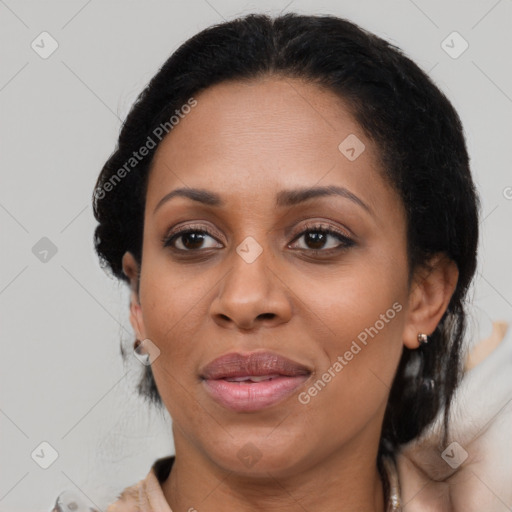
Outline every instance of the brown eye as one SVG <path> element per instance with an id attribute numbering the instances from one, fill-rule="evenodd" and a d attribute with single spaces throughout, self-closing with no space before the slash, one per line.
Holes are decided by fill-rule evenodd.
<path id="1" fill-rule="evenodd" d="M 311 226 L 296 237 L 293 241 L 304 239 L 303 247 L 299 247 L 299 249 L 308 250 L 315 252 L 328 252 L 333 250 L 344 249 L 354 245 L 355 243 L 353 240 L 341 233 L 335 230 L 321 226 Z"/>
<path id="2" fill-rule="evenodd" d="M 179 231 L 164 239 L 164 248 L 169 246 L 180 251 L 194 251 L 202 249 L 209 249 L 215 247 L 216 240 L 205 230 L 189 229 Z M 208 242 L 208 239 L 213 240 L 213 246 L 211 241 L 210 245 L 205 247 L 204 244 Z"/>
<path id="3" fill-rule="evenodd" d="M 304 235 L 303 234 L 305 243 L 309 248 L 317 250 L 323 248 L 327 241 L 330 235 L 323 232 L 318 231 L 314 232 L 310 231 Z"/>

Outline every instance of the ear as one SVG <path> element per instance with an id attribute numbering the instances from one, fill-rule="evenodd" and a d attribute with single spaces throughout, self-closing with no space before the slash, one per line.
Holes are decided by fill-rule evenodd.
<path id="1" fill-rule="evenodd" d="M 428 262 L 415 272 L 409 297 L 407 315 L 403 335 L 404 345 L 411 349 L 418 348 L 419 344 L 417 337 L 419 333 L 432 334 L 447 308 L 457 284 L 459 272 L 456 263 L 443 254 L 439 253 L 432 257 Z"/>
<path id="2" fill-rule="evenodd" d="M 131 291 L 130 296 L 130 322 L 135 332 L 137 339 L 142 341 L 146 338 L 143 318 L 141 306 L 139 299 L 139 281 L 140 271 L 139 266 L 131 252 L 125 252 L 122 259 L 122 268 L 124 273 L 130 280 L 130 287 Z"/>

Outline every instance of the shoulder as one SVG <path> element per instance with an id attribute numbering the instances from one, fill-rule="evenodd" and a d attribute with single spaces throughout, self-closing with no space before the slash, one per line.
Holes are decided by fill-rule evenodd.
<path id="1" fill-rule="evenodd" d="M 58 496 L 50 512 L 66 512 L 70 510 L 78 512 L 100 512 L 100 510 L 105 510 L 105 512 L 140 512 L 139 499 L 139 490 L 143 481 L 142 479 L 139 483 L 127 488 L 117 497 L 115 502 L 108 505 L 106 509 L 99 509 L 89 500 L 79 493 L 72 490 L 64 490 Z"/>
<path id="2" fill-rule="evenodd" d="M 167 478 L 174 462 L 174 456 L 168 456 L 155 461 L 149 472 L 145 478 L 137 483 L 125 489 L 119 496 L 116 501 L 110 504 L 105 512 L 135 512 L 155 510 L 161 512 L 172 512 L 165 499 L 161 485 Z"/>
<path id="3" fill-rule="evenodd" d="M 166 512 L 172 512 L 165 499 L 161 485 L 167 478 L 174 462 L 174 456 L 168 456 L 156 460 L 145 478 L 134 484 L 124 489 L 106 508 L 104 512 L 147 512 L 151 511 Z M 74 492 L 67 490 L 60 493 L 53 507 L 52 512 L 64 512 L 69 510 L 73 510 L 77 512 L 99 512 L 95 508 L 91 508 L 90 504 L 85 502 L 83 498 L 79 496 Z"/>
<path id="4" fill-rule="evenodd" d="M 116 500 L 107 507 L 106 512 L 140 512 L 141 492 L 144 480 L 142 480 L 137 483 L 127 488 L 120 494 Z"/>
<path id="5" fill-rule="evenodd" d="M 446 440 L 444 435 L 442 411 L 421 437 L 404 446 L 398 456 L 399 477 L 403 500 L 411 512 L 427 510 L 435 504 L 436 510 L 448 510 L 452 512 L 475 512 L 483 510 L 497 510 L 505 504 L 512 506 L 512 488 L 509 483 L 512 472 L 512 444 L 509 439 L 512 428 L 512 382 L 510 375 L 512 364 L 512 330 L 507 322 L 493 322 L 493 330 L 489 337 L 480 341 L 467 356 L 463 379 L 452 402 L 448 422 L 448 435 Z M 482 480 L 478 475 L 486 476 Z"/>

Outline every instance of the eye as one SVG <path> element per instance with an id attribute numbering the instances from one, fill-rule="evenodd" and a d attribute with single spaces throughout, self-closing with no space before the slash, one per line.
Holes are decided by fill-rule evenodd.
<path id="1" fill-rule="evenodd" d="M 332 228 L 318 224 L 314 225 L 306 225 L 306 229 L 301 232 L 294 238 L 293 242 L 304 238 L 304 242 L 305 246 L 297 248 L 314 254 L 319 253 L 328 253 L 348 248 L 356 244 L 355 242 L 343 233 Z M 196 252 L 203 250 L 223 247 L 217 240 L 216 236 L 207 229 L 202 226 L 187 226 L 163 237 L 162 242 L 164 247 L 171 247 L 177 251 L 186 252 Z"/>
<path id="2" fill-rule="evenodd" d="M 342 250 L 352 246 L 356 243 L 352 239 L 345 235 L 343 233 L 332 228 L 316 224 L 318 225 L 307 225 L 305 230 L 295 237 L 294 241 L 304 238 L 305 247 L 299 247 L 299 249 L 315 253 L 328 253 L 334 251 Z"/>
<path id="3" fill-rule="evenodd" d="M 179 251 L 189 252 L 201 249 L 208 249 L 215 248 L 216 239 L 214 237 L 208 230 L 203 227 L 188 226 L 184 228 L 165 236 L 163 240 L 162 240 L 164 247 L 171 247 Z M 213 240 L 213 244 L 211 241 L 207 246 L 202 245 L 209 239 Z"/>

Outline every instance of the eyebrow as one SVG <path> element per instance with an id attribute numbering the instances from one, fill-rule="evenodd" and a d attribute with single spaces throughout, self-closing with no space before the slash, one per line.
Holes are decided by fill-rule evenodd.
<path id="1" fill-rule="evenodd" d="M 364 209 L 373 216 L 374 214 L 370 207 L 364 201 L 344 187 L 331 185 L 318 187 L 287 190 L 280 191 L 276 196 L 276 207 L 287 207 L 294 206 L 314 198 L 330 196 L 339 196 L 350 200 Z M 185 197 L 197 202 L 216 207 L 220 207 L 225 206 L 225 203 L 218 194 L 204 189 L 192 188 L 187 187 L 173 190 L 160 199 L 153 212 L 153 214 L 165 203 L 175 197 Z"/>

